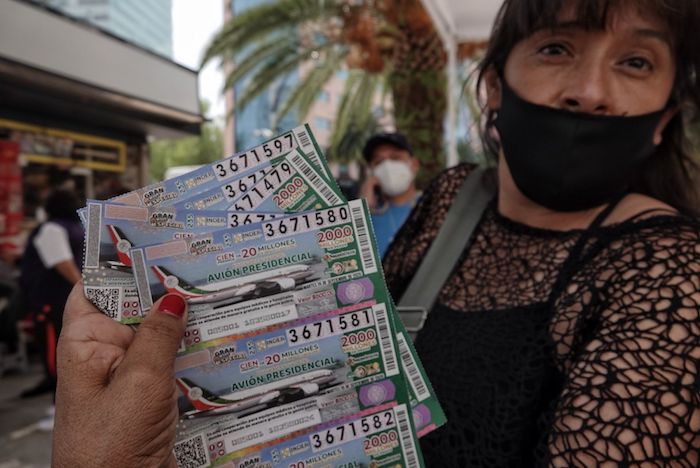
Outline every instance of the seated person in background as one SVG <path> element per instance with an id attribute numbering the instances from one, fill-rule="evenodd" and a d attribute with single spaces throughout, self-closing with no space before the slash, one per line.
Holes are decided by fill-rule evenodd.
<path id="1" fill-rule="evenodd" d="M 370 210 L 380 256 L 384 255 L 395 235 L 408 217 L 420 195 L 415 185 L 415 178 L 420 165 L 419 160 L 413 155 L 412 150 L 405 136 L 399 133 L 381 133 L 373 136 L 367 141 L 363 150 L 363 156 L 368 164 L 370 171 L 361 191 L 361 196 L 367 200 Z"/>

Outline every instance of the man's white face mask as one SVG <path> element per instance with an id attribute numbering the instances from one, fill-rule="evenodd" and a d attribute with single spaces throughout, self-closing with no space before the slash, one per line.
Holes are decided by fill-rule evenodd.
<path id="1" fill-rule="evenodd" d="M 388 159 L 379 164 L 373 169 L 373 173 L 379 181 L 380 186 L 383 192 L 388 196 L 393 197 L 402 194 L 408 190 L 415 177 L 415 175 L 410 164 L 405 162 L 392 160 Z"/>

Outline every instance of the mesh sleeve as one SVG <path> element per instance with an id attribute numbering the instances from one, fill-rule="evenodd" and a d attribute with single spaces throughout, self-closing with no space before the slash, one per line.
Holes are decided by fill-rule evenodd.
<path id="1" fill-rule="evenodd" d="M 597 313 L 590 336 L 568 363 L 564 388 L 554 410 L 544 456 L 550 466 L 699 466 L 700 438 L 700 291 L 700 242 L 697 229 L 684 226 L 658 231 L 658 237 L 632 239 L 612 261 L 604 275 L 606 300 Z"/>

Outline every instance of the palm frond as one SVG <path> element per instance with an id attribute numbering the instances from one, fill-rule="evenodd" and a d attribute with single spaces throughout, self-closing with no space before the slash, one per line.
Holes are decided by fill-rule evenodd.
<path id="1" fill-rule="evenodd" d="M 297 111 L 299 116 L 306 116 L 322 90 L 323 86 L 334 76 L 341 67 L 344 58 L 347 54 L 347 48 L 335 47 L 328 47 L 322 60 L 317 61 L 317 65 L 298 83 L 276 113 L 275 117 L 275 121 L 281 120 L 293 110 Z"/>
<path id="2" fill-rule="evenodd" d="M 379 131 L 379 123 L 375 115 L 371 113 L 369 119 L 359 122 L 354 122 L 340 137 L 336 144 L 330 147 L 327 155 L 330 160 L 341 162 L 348 162 L 354 160 L 359 159 L 365 143 L 371 136 Z"/>
<path id="3" fill-rule="evenodd" d="M 215 36 L 206 51 L 202 60 L 202 66 L 215 57 L 232 56 L 241 51 L 251 44 L 272 34 L 282 41 L 286 40 L 284 33 L 295 34 L 303 24 L 310 21 L 319 21 L 336 15 L 338 11 L 338 6 L 335 1 L 313 0 L 280 0 L 248 9 L 225 24 L 221 31 Z"/>
<path id="4" fill-rule="evenodd" d="M 280 78 L 298 69 L 299 65 L 305 61 L 309 60 L 316 49 L 298 49 L 285 54 L 282 50 L 268 61 L 260 66 L 250 78 L 246 87 L 236 101 L 236 106 L 242 109 L 252 101 L 252 100 Z"/>
<path id="5" fill-rule="evenodd" d="M 243 78 L 261 65 L 261 63 L 265 63 L 297 52 L 299 45 L 298 41 L 282 41 L 278 38 L 274 38 L 266 42 L 258 44 L 256 48 L 252 50 L 240 61 L 236 61 L 231 72 L 226 76 L 223 90 L 229 89 L 239 82 Z"/>
<path id="6" fill-rule="evenodd" d="M 358 135 L 367 131 L 361 129 L 376 127 L 376 119 L 373 113 L 373 100 L 376 92 L 384 78 L 382 74 L 372 74 L 359 70 L 353 70 L 349 74 L 338 111 L 337 116 L 331 137 L 331 142 L 329 153 L 342 156 L 342 159 L 355 157 L 365 140 L 355 142 L 355 150 L 350 150 L 346 135 Z"/>
<path id="7" fill-rule="evenodd" d="M 407 49 L 408 56 L 422 60 L 429 55 L 423 40 L 432 38 L 434 32 L 398 19 L 402 3 L 394 4 L 388 10 L 377 3 L 351 0 L 271 0 L 234 16 L 215 37 L 206 50 L 202 64 L 217 58 L 231 58 L 237 65 L 226 78 L 226 89 L 243 84 L 236 101 L 235 111 L 240 111 L 265 90 L 277 90 L 272 108 L 276 122 L 295 111 L 304 116 L 316 100 L 324 84 L 341 68 L 351 46 L 356 53 L 359 45 L 364 55 L 352 57 L 351 64 L 364 69 L 354 70 L 349 73 L 333 127 L 329 152 L 339 159 L 356 158 L 368 135 L 376 130 L 378 117 L 373 111 L 377 94 L 395 101 L 392 111 L 397 128 L 407 127 L 417 143 L 413 147 L 425 162 L 424 169 L 434 170 L 441 158 L 442 147 L 435 137 L 442 125 L 445 103 L 440 61 L 429 61 L 426 70 L 408 67 L 400 51 Z M 307 74 L 297 80 L 295 73 L 316 54 L 324 58 Z M 367 55 L 366 40 L 376 39 L 382 56 Z M 383 61 L 381 67 L 368 59 L 378 57 Z M 367 23 L 368 18 L 379 21 L 379 28 Z M 378 107 L 386 108 L 383 101 Z"/>

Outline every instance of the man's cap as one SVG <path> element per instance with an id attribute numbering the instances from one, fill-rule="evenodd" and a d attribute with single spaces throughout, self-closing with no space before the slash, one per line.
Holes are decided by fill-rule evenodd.
<path id="1" fill-rule="evenodd" d="M 394 146 L 407 151 L 412 155 L 414 155 L 412 149 L 405 136 L 400 133 L 378 133 L 369 138 L 364 147 L 362 153 L 364 158 L 367 162 L 371 161 L 374 152 L 376 148 L 382 145 L 387 144 Z"/>

